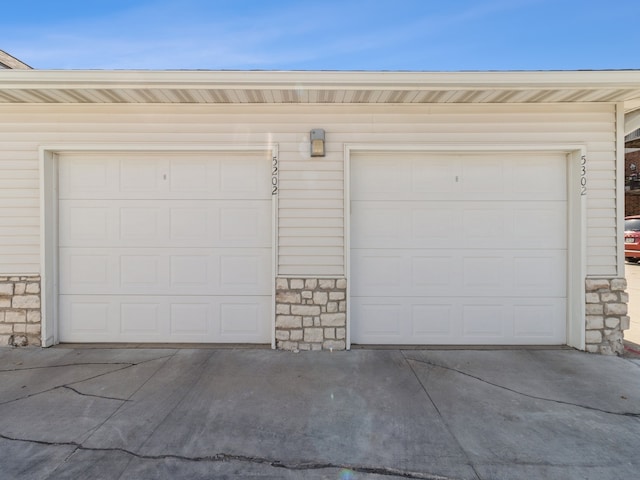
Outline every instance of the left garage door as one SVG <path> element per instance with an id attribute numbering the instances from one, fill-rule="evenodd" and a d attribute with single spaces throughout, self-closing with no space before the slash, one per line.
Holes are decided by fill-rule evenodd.
<path id="1" fill-rule="evenodd" d="M 269 186 L 269 165 L 266 153 L 231 153 L 197 154 L 154 153 L 150 154 L 69 154 L 59 156 L 59 337 L 61 342 L 171 342 L 266 343 L 270 342 L 271 270 L 271 200 Z"/>

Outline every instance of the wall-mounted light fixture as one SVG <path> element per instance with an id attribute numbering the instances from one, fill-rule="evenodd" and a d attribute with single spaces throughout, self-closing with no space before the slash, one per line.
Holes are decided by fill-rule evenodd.
<path id="1" fill-rule="evenodd" d="M 312 129 L 310 133 L 310 153 L 311 157 L 325 157 L 325 131 L 322 129 Z"/>

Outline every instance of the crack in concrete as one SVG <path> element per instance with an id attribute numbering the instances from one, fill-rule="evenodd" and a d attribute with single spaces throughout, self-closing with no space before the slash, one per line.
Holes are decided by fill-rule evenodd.
<path id="1" fill-rule="evenodd" d="M 46 367 L 31 367 L 23 369 L 6 370 L 6 372 L 29 370 L 47 368 L 67 367 L 93 365 L 125 365 L 120 368 L 115 369 L 65 384 L 61 385 L 57 385 L 48 389 L 33 393 L 14 399 L 0 402 L 0 406 L 30 398 L 34 396 L 45 394 L 64 387 L 68 387 L 72 385 L 81 383 L 114 373 L 153 361 L 172 357 L 176 354 L 175 354 L 155 358 L 134 363 L 126 362 L 111 362 L 89 363 L 79 363 L 64 365 L 57 365 Z"/>
<path id="2" fill-rule="evenodd" d="M 82 396 L 98 398 L 107 400 L 111 400 L 125 402 L 131 401 L 128 399 L 105 396 L 93 394 L 85 393 L 79 391 L 74 388 L 69 386 L 70 385 L 63 385 L 57 388 L 62 388 L 70 390 L 77 394 Z"/>
<path id="3" fill-rule="evenodd" d="M 603 409 L 596 407 L 574 403 L 562 400 L 543 397 L 525 393 L 487 380 L 477 376 L 461 370 L 436 363 L 426 360 L 421 360 L 413 358 L 409 358 L 405 357 L 407 360 L 455 372 L 500 389 L 526 397 L 533 399 L 538 400 L 556 403 L 564 405 L 576 407 L 612 415 L 629 417 L 640 418 L 640 413 L 628 412 L 616 412 Z"/>
<path id="4" fill-rule="evenodd" d="M 153 361 L 171 357 L 175 355 L 175 352 L 170 355 L 165 355 L 137 362 L 83 362 L 52 365 L 47 365 L 7 369 L 0 369 L 0 373 L 9 372 L 23 371 L 43 369 L 85 366 L 104 365 L 113 365 L 136 366 Z"/>
<path id="5" fill-rule="evenodd" d="M 104 365 L 121 365 L 132 366 L 137 364 L 129 362 L 84 362 L 82 363 L 73 363 L 57 365 L 42 366 L 26 367 L 22 368 L 6 369 L 0 369 L 0 373 L 11 372 L 25 371 L 42 369 L 55 368 L 74 367 L 81 366 Z"/>
<path id="6" fill-rule="evenodd" d="M 10 400 L 0 402 L 0 406 L 6 405 L 11 403 L 20 401 L 25 400 L 32 397 L 45 394 L 67 386 L 79 383 L 113 373 L 129 368 L 135 365 L 127 365 L 127 366 L 97 375 L 83 379 L 79 381 L 73 382 L 68 383 L 70 384 L 57 385 L 47 389 L 26 395 Z"/>
<path id="7" fill-rule="evenodd" d="M 177 460 L 191 462 L 229 462 L 233 461 L 270 466 L 276 468 L 299 471 L 329 469 L 349 470 L 353 472 L 422 480 L 456 480 L 451 477 L 399 469 L 390 467 L 378 467 L 362 465 L 341 464 L 328 462 L 302 462 L 296 463 L 261 457 L 222 453 L 203 456 L 189 456 L 173 454 L 151 455 L 140 454 L 127 449 L 116 447 L 85 447 L 80 443 L 71 441 L 65 442 L 54 442 L 11 437 L 0 433 L 0 438 L 8 441 L 21 442 L 54 447 L 60 446 L 73 447 L 75 452 L 79 451 L 98 452 L 119 452 L 143 460 Z"/>

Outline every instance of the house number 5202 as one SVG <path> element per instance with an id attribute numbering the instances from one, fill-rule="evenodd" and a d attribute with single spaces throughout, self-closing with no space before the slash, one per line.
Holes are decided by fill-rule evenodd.
<path id="1" fill-rule="evenodd" d="M 580 192 L 581 196 L 587 195 L 586 194 L 587 189 L 586 166 L 586 156 L 582 154 L 581 158 L 580 177 Z"/>
<path id="2" fill-rule="evenodd" d="M 278 169 L 279 171 L 278 162 L 278 158 L 275 154 L 272 157 L 272 166 L 271 187 L 271 191 L 272 195 L 277 195 L 278 193 L 279 182 L 278 177 Z"/>

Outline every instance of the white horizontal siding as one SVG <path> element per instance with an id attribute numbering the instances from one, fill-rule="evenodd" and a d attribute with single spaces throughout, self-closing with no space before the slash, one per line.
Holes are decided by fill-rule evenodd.
<path id="1" fill-rule="evenodd" d="M 588 152 L 588 273 L 594 275 L 616 275 L 615 109 L 613 104 L 584 104 L 538 105 L 341 105 L 32 105 L 0 105 L 0 273 L 39 273 L 39 200 L 38 149 L 40 145 L 135 143 L 171 145 L 173 149 L 188 144 L 225 144 L 246 145 L 275 143 L 279 144 L 280 174 L 278 254 L 280 275 L 344 275 L 344 143 L 429 144 L 576 143 L 585 144 Z M 327 157 L 309 158 L 308 135 L 312 128 L 325 128 Z"/>

